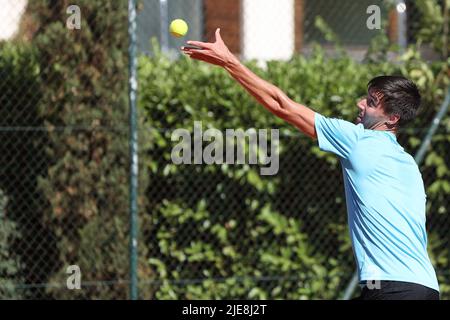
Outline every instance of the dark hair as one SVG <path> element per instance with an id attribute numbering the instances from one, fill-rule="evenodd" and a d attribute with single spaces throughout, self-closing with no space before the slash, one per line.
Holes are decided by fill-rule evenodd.
<path id="1" fill-rule="evenodd" d="M 373 89 L 382 94 L 382 105 L 386 114 L 390 115 L 395 114 L 400 117 L 398 124 L 398 126 L 402 126 L 415 118 L 421 103 L 421 97 L 418 89 L 414 82 L 402 76 L 378 76 L 369 81 L 368 86 L 368 90 Z"/>

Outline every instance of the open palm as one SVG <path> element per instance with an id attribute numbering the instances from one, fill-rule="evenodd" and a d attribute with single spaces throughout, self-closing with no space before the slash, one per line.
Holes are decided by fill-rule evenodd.
<path id="1" fill-rule="evenodd" d="M 187 47 L 181 47 L 182 52 L 190 57 L 190 58 L 206 62 L 214 65 L 223 66 L 227 65 L 233 58 L 232 54 L 227 47 L 221 37 L 220 32 L 220 28 L 217 28 L 215 34 L 215 42 L 213 43 L 204 42 L 196 41 L 187 41 L 187 44 L 192 45 L 198 47 L 198 49 Z"/>

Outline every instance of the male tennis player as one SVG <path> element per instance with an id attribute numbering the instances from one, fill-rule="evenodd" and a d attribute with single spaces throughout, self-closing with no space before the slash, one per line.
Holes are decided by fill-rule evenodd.
<path id="1" fill-rule="evenodd" d="M 360 281 L 362 288 L 360 299 L 402 299 L 439 300 L 439 288 L 436 275 L 427 253 L 427 236 L 425 226 L 425 210 L 426 196 L 421 174 L 415 161 L 398 143 L 396 139 L 398 128 L 414 118 L 419 107 L 421 98 L 417 88 L 414 83 L 405 78 L 397 76 L 383 76 L 372 79 L 368 85 L 368 96 L 357 103 L 359 112 L 355 123 L 325 117 L 304 106 L 293 101 L 277 87 L 261 79 L 243 65 L 239 61 L 229 50 L 221 38 L 219 29 L 217 29 L 215 43 L 192 41 L 186 43 L 200 48 L 182 47 L 182 51 L 192 58 L 222 67 L 270 112 L 290 123 L 307 135 L 317 140 L 321 149 L 338 155 L 343 169 L 349 228 Z"/>

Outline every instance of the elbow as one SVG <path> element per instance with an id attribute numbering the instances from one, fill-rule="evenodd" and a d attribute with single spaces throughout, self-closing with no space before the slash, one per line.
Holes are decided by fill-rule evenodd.
<path id="1" fill-rule="evenodd" d="M 282 118 L 287 115 L 287 111 L 282 106 L 277 99 L 272 96 L 268 97 L 266 97 L 260 100 L 261 104 L 273 114 L 277 116 Z"/>
<path id="2" fill-rule="evenodd" d="M 269 107 L 272 111 L 273 114 L 280 118 L 284 120 L 286 120 L 288 119 L 290 115 L 289 112 L 278 103 L 274 101 Z"/>
<path id="3" fill-rule="evenodd" d="M 280 92 L 278 88 L 274 89 L 270 103 L 272 109 L 277 116 L 284 119 L 289 117 L 292 111 L 289 104 L 286 96 Z"/>
<path id="4" fill-rule="evenodd" d="M 287 113 L 286 102 L 286 98 L 287 98 L 282 91 L 278 88 L 274 86 L 272 86 L 268 92 L 269 94 L 269 98 L 267 102 L 269 107 L 278 115 L 282 115 Z"/>

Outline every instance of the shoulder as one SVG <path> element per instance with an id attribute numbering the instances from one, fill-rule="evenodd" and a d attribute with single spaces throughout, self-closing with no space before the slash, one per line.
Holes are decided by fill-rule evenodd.
<path id="1" fill-rule="evenodd" d="M 316 130 L 324 134 L 329 134 L 334 136 L 338 138 L 350 139 L 355 143 L 361 136 L 366 134 L 366 130 L 362 124 L 356 124 L 346 120 L 329 117 L 324 116 L 316 113 L 315 118 L 315 122 Z"/>
<path id="2" fill-rule="evenodd" d="M 348 157 L 360 138 L 364 133 L 364 128 L 362 124 L 355 124 L 345 120 L 333 118 L 329 118 L 317 113 L 315 115 L 315 125 L 318 143 L 321 150 L 334 153 L 343 158 Z"/>

